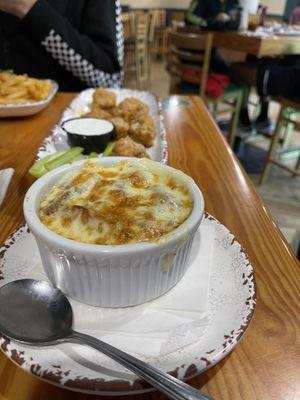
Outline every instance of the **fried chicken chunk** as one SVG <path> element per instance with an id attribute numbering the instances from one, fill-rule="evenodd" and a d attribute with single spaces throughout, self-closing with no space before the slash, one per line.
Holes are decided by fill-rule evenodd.
<path id="1" fill-rule="evenodd" d="M 116 106 L 116 100 L 117 102 L 116 94 L 113 92 L 105 89 L 99 88 L 95 90 L 93 94 L 93 104 L 97 105 L 99 108 L 104 109 L 108 109 Z"/>
<path id="2" fill-rule="evenodd" d="M 118 106 L 114 108 L 113 112 L 115 116 L 119 116 L 121 117 L 128 122 L 130 122 L 134 120 L 138 117 L 142 115 L 147 115 L 149 111 L 149 106 L 140 101 L 134 98 L 127 98 L 121 102 Z"/>
<path id="3" fill-rule="evenodd" d="M 119 156 L 136 157 L 141 158 L 143 157 L 150 158 L 143 145 L 138 143 L 137 143 L 128 136 L 122 138 L 117 141 L 116 142 L 113 149 L 112 155 Z"/>
<path id="4" fill-rule="evenodd" d="M 129 125 L 123 118 L 119 117 L 114 117 L 109 120 L 114 124 L 115 128 L 115 135 L 116 139 L 119 139 L 128 135 Z"/>
<path id="5" fill-rule="evenodd" d="M 129 132 L 129 136 L 135 141 L 142 144 L 146 147 L 150 147 L 153 146 L 155 134 L 154 125 L 152 119 L 149 115 L 142 115 L 134 122 L 130 125 Z"/>
<path id="6" fill-rule="evenodd" d="M 90 112 L 83 115 L 81 116 L 84 117 L 96 118 L 103 119 L 109 119 L 111 118 L 111 114 L 106 110 L 102 110 L 104 109 L 93 107 Z"/>

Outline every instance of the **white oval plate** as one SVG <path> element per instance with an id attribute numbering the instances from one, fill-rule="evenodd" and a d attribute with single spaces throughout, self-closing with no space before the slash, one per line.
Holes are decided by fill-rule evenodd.
<path id="1" fill-rule="evenodd" d="M 129 97 L 133 97 L 143 102 L 148 105 L 150 114 L 154 122 L 156 134 L 154 144 L 151 148 L 146 149 L 152 160 L 166 164 L 168 156 L 167 147 L 166 133 L 161 112 L 161 105 L 154 94 L 146 91 L 141 91 L 129 89 L 108 89 L 117 94 L 117 104 Z M 65 132 L 61 127 L 62 122 L 68 119 L 78 117 L 90 111 L 90 105 L 92 101 L 93 93 L 95 89 L 88 89 L 83 91 L 71 102 L 69 107 L 64 112 L 59 124 L 54 127 L 51 134 L 44 140 L 37 154 L 38 158 L 42 158 L 57 151 L 66 150 L 70 148 L 67 136 Z"/>
<path id="2" fill-rule="evenodd" d="M 205 214 L 202 224 L 214 227 L 215 234 L 213 258 L 211 263 L 209 291 L 205 327 L 199 336 L 199 326 L 188 327 L 193 338 L 189 345 L 177 347 L 177 340 L 171 351 L 159 356 L 151 356 L 156 350 L 149 350 L 143 340 L 139 340 L 139 344 L 132 354 L 164 371 L 169 372 L 183 380 L 189 379 L 208 369 L 229 354 L 247 329 L 254 311 L 256 300 L 255 283 L 253 269 L 245 252 L 232 234 L 220 223 L 208 214 Z M 65 388 L 86 393 L 106 395 L 119 395 L 143 393 L 154 389 L 115 362 L 98 352 L 85 346 L 74 344 L 62 344 L 55 347 L 34 347 L 21 344 L 0 336 L 0 347 L 7 356 L 20 367 L 42 379 Z M 25 225 L 11 235 L 0 249 L 0 286 L 13 280 L 31 277 L 45 279 L 37 247 L 34 238 Z M 124 319 L 124 309 L 108 309 L 108 318 L 104 319 L 105 327 L 103 328 L 103 317 L 101 308 L 87 306 L 79 303 L 75 304 L 71 299 L 75 318 L 75 328 L 97 336 L 97 321 L 102 323 L 102 335 L 113 338 L 108 341 L 121 349 L 123 344 L 118 341 L 118 321 Z M 128 309 L 133 321 L 150 304 L 155 306 L 157 299 L 149 303 Z M 199 287 L 189 284 L 186 290 L 194 290 L 196 300 L 199 295 Z M 193 268 L 198 268 L 197 254 L 193 261 Z M 136 330 L 144 333 L 144 324 Z M 36 272 L 32 272 L 34 264 Z"/>
<path id="3" fill-rule="evenodd" d="M 34 115 L 42 110 L 51 102 L 58 90 L 58 85 L 55 81 L 51 81 L 53 86 L 50 95 L 45 99 L 37 102 L 20 104 L 16 104 L 0 105 L 0 117 L 18 117 Z"/>

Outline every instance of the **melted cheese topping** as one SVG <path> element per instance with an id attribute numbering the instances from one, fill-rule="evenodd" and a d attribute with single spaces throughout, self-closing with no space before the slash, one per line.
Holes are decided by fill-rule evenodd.
<path id="1" fill-rule="evenodd" d="M 93 161 L 86 161 L 80 170 L 66 174 L 51 190 L 42 201 L 40 205 L 39 215 L 42 222 L 51 230 L 67 238 L 86 243 L 105 245 L 117 245 L 141 242 L 156 242 L 163 236 L 174 230 L 187 219 L 193 209 L 193 202 L 187 188 L 179 178 L 181 173 L 176 171 L 172 174 L 157 163 L 144 159 L 134 161 L 122 161 L 112 166 L 102 166 L 98 163 Z"/>

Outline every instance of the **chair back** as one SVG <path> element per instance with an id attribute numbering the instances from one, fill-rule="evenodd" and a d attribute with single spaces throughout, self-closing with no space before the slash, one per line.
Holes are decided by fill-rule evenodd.
<path id="1" fill-rule="evenodd" d="M 130 38 L 132 34 L 131 29 L 131 18 L 132 20 L 131 13 L 129 12 L 125 12 L 127 13 L 122 13 L 122 18 L 123 32 L 124 38 L 125 40 Z"/>
<path id="2" fill-rule="evenodd" d="M 162 28 L 166 28 L 167 24 L 167 14 L 166 9 L 159 9 L 159 14 L 157 23 L 157 27 Z"/>
<path id="3" fill-rule="evenodd" d="M 148 45 L 149 33 L 151 17 L 150 13 L 140 12 L 136 12 L 135 15 L 135 59 L 137 80 L 137 84 L 139 89 L 147 87 L 149 79 L 148 52 Z"/>
<path id="4" fill-rule="evenodd" d="M 211 53 L 213 38 L 213 34 L 204 32 L 190 33 L 180 32 L 172 30 L 169 30 L 168 34 L 169 46 L 169 52 L 168 61 L 169 71 L 172 79 L 176 81 L 180 80 L 199 85 L 199 93 L 200 97 L 205 98 L 205 92 L 209 69 Z M 196 77 L 192 75 L 190 76 L 184 74 L 184 72 L 187 68 L 198 73 L 198 77 L 201 74 L 200 80 Z"/>
<path id="5" fill-rule="evenodd" d="M 156 21 L 155 28 L 166 28 L 167 21 L 166 14 L 166 10 L 164 9 L 156 9 L 152 10 L 156 15 Z"/>
<path id="6" fill-rule="evenodd" d="M 148 40 L 150 44 L 152 44 L 154 40 L 155 29 L 156 27 L 159 15 L 159 11 L 154 9 L 154 10 L 149 11 L 150 16 L 149 27 L 149 33 Z"/>

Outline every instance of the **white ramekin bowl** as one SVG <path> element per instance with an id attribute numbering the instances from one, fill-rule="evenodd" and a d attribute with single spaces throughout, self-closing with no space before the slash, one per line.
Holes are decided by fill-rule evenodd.
<path id="1" fill-rule="evenodd" d="M 24 213 L 26 221 L 37 242 L 45 272 L 52 283 L 73 299 L 90 305 L 106 307 L 123 307 L 136 305 L 153 299 L 165 293 L 181 279 L 187 269 L 191 247 L 194 237 L 202 218 L 204 210 L 204 202 L 202 194 L 195 182 L 185 174 L 181 173 L 181 181 L 185 183 L 191 194 L 194 204 L 192 212 L 186 221 L 157 243 L 140 243 L 114 246 L 89 244 L 77 242 L 63 237 L 49 230 L 40 220 L 38 214 L 40 201 L 49 191 L 52 186 L 66 173 L 73 170 L 79 169 L 84 161 L 78 162 L 55 169 L 39 179 L 29 188 L 24 200 Z M 110 165 L 125 159 L 118 157 L 99 158 L 100 163 L 104 165 Z M 179 172 L 168 166 L 161 166 L 171 174 Z"/>

